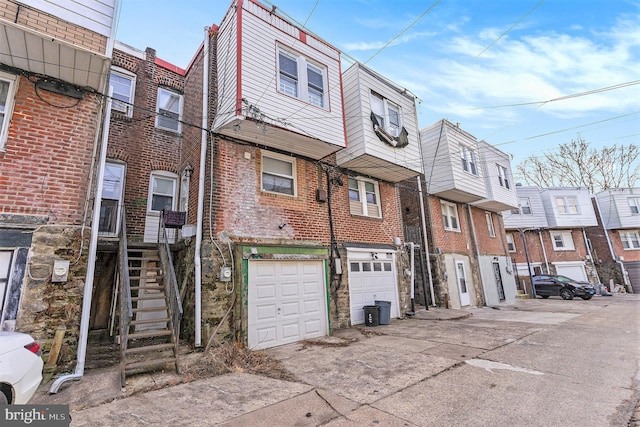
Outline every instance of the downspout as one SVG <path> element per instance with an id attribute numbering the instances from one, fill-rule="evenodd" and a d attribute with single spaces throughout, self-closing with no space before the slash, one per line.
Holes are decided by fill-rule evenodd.
<path id="1" fill-rule="evenodd" d="M 409 243 L 411 253 L 410 256 L 410 272 L 411 276 L 410 281 L 410 293 L 411 305 L 412 313 L 415 314 L 415 288 L 414 290 L 415 282 L 415 245 L 414 241 Z"/>
<path id="2" fill-rule="evenodd" d="M 418 191 L 419 195 L 421 216 L 422 229 L 423 233 L 424 247 L 425 255 L 427 263 L 427 271 L 429 282 L 430 292 L 432 304 L 433 308 L 436 306 L 431 268 L 430 261 L 429 248 L 427 235 L 426 220 L 424 207 L 424 203 L 421 183 L 420 176 L 417 176 Z"/>
<path id="3" fill-rule="evenodd" d="M 484 300 L 484 305 L 488 306 L 487 294 L 486 292 L 483 273 L 482 265 L 480 258 L 480 253 L 479 248 L 477 242 L 476 234 L 470 205 L 466 203 L 468 219 L 470 224 L 471 236 L 475 250 L 476 260 L 480 277 L 481 287 Z"/>
<path id="4" fill-rule="evenodd" d="M 197 219 L 195 249 L 194 259 L 195 275 L 194 283 L 195 291 L 194 303 L 195 331 L 195 335 L 194 339 L 196 347 L 202 347 L 202 329 L 201 320 L 202 300 L 201 296 L 202 284 L 202 270 L 201 253 L 203 233 L 204 210 L 205 174 L 207 149 L 208 107 L 209 61 L 210 40 L 209 37 L 210 27 L 205 27 L 204 47 L 203 52 L 204 57 L 203 64 L 203 86 L 202 90 L 203 102 L 202 108 L 201 143 L 198 185 L 198 198 Z"/>
<path id="5" fill-rule="evenodd" d="M 80 328 L 78 340 L 77 362 L 74 374 L 63 375 L 57 378 L 52 384 L 49 390 L 49 394 L 55 394 L 63 383 L 74 380 L 79 380 L 83 377 L 85 362 L 92 296 L 97 250 L 101 206 L 102 192 L 107 151 L 107 147 L 109 132 L 112 101 L 112 89 L 110 88 L 109 93 L 104 110 L 103 121 L 103 128 L 101 142 L 100 155 L 98 163 L 97 177 L 91 228 L 91 236 L 87 262 L 86 278 L 84 288 Z M 98 144 L 99 138 L 99 132 L 97 132 L 95 143 Z"/>
<path id="6" fill-rule="evenodd" d="M 612 259 L 619 264 L 622 272 L 623 280 L 626 287 L 628 285 L 628 281 L 627 274 L 622 261 L 617 257 L 613 248 L 607 229 L 604 224 L 602 217 L 601 210 L 597 197 L 592 197 L 595 201 L 596 207 L 601 220 L 602 226 Z M 611 288 L 610 291 L 614 291 Z"/>
<path id="7" fill-rule="evenodd" d="M 540 242 L 543 253 L 543 257 L 544 257 L 547 274 L 551 274 L 551 273 L 547 256 L 542 236 L 542 230 L 538 228 L 537 230 L 539 237 Z"/>

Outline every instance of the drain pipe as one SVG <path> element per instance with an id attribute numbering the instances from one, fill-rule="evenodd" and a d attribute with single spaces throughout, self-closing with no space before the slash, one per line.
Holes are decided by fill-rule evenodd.
<path id="1" fill-rule="evenodd" d="M 419 195 L 421 216 L 421 220 L 423 232 L 424 248 L 427 264 L 426 266 L 427 268 L 432 306 L 434 307 L 436 306 L 431 268 L 428 242 L 427 233 L 425 213 L 424 207 L 424 203 L 421 180 L 420 181 L 420 176 L 417 176 L 418 191 Z"/>
<path id="2" fill-rule="evenodd" d="M 543 253 L 543 257 L 544 257 L 547 274 L 551 274 L 551 273 L 548 260 L 546 250 L 543 241 L 542 234 L 542 230 L 538 227 L 537 231 Z"/>
<path id="3" fill-rule="evenodd" d="M 83 377 L 84 371 L 90 315 L 92 294 L 94 279 L 99 227 L 103 183 L 110 123 L 112 100 L 112 90 L 110 87 L 103 118 L 103 129 L 101 142 L 100 157 L 98 163 L 98 168 L 91 229 L 91 237 L 88 255 L 86 276 L 84 288 L 80 328 L 78 342 L 77 360 L 75 373 L 59 376 L 52 384 L 48 393 L 53 394 L 57 393 L 61 385 L 68 381 L 79 380 Z"/>
<path id="4" fill-rule="evenodd" d="M 203 49 L 204 60 L 203 63 L 203 85 L 202 94 L 203 98 L 202 113 L 202 122 L 200 159 L 198 185 L 198 197 L 197 220 L 195 250 L 194 260 L 195 272 L 195 295 L 194 299 L 195 307 L 195 330 L 194 343 L 196 347 L 202 347 L 202 329 L 201 320 L 202 300 L 201 296 L 202 282 L 202 268 L 201 253 L 203 233 L 204 210 L 205 174 L 207 149 L 208 103 L 209 67 L 209 60 L 210 38 L 209 40 L 210 27 L 205 27 L 204 31 L 205 33 Z"/>

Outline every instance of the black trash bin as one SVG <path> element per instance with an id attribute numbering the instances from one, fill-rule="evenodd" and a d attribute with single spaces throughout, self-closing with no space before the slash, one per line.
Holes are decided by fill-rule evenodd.
<path id="1" fill-rule="evenodd" d="M 378 326 L 379 324 L 380 307 L 376 305 L 371 306 L 363 306 L 365 318 L 365 326 Z"/>
<path id="2" fill-rule="evenodd" d="M 391 302 L 389 301 L 380 301 L 376 300 L 374 302 L 376 306 L 380 307 L 379 322 L 380 325 L 386 325 L 390 324 L 390 312 Z"/>

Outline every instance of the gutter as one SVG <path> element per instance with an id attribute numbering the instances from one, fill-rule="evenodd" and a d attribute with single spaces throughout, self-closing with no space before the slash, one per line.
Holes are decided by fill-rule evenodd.
<path id="1" fill-rule="evenodd" d="M 103 117 L 103 128 L 101 142 L 100 154 L 98 165 L 97 178 L 91 228 L 91 237 L 88 255 L 86 278 L 84 288 L 80 328 L 78 342 L 77 360 L 75 373 L 59 376 L 52 384 L 49 391 L 50 394 L 55 394 L 63 383 L 74 380 L 79 380 L 83 377 L 84 371 L 90 315 L 95 269 L 99 228 L 100 213 L 101 209 L 102 189 L 103 185 L 109 132 L 112 101 L 112 89 L 110 88 Z M 96 136 L 96 145 L 98 142 L 98 133 Z"/>

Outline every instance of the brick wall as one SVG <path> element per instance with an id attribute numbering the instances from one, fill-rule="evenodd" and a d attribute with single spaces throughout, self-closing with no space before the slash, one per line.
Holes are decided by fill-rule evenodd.
<path id="1" fill-rule="evenodd" d="M 5 152 L 0 152 L 0 213 L 20 215 L 35 215 L 47 217 L 49 223 L 66 224 L 78 224 L 82 221 L 90 174 L 91 161 L 99 119 L 100 97 L 87 93 L 82 101 L 34 88 L 34 83 L 20 76 Z"/>
<path id="2" fill-rule="evenodd" d="M 59 18 L 23 4 L 8 0 L 0 0 L 0 19 L 21 25 L 36 31 L 67 42 L 90 50 L 102 54 L 106 53 L 107 38 L 99 34 L 85 28 L 65 21 Z"/>
<path id="3" fill-rule="evenodd" d="M 489 229 L 486 214 L 489 212 L 472 206 L 471 210 L 474 224 L 475 234 L 477 241 L 479 250 L 481 255 L 485 255 L 504 256 L 507 252 L 506 239 L 501 215 L 493 212 L 490 213 L 495 235 L 494 237 L 489 234 Z"/>

